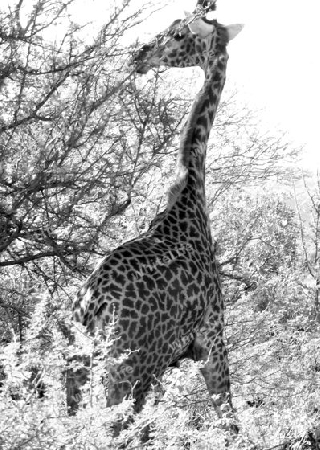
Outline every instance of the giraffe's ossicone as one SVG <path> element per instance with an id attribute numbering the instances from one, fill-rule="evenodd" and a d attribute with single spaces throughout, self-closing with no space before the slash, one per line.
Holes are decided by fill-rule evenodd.
<path id="1" fill-rule="evenodd" d="M 237 27 L 226 27 L 204 18 L 194 20 L 190 17 L 183 21 L 176 21 L 165 31 L 135 54 L 132 63 L 138 73 L 146 73 L 150 68 L 162 65 L 173 67 L 201 66 L 205 72 L 205 83 L 195 101 L 181 137 L 177 181 L 170 192 L 167 208 L 154 220 L 146 233 L 114 250 L 108 254 L 83 285 L 73 305 L 74 320 L 83 324 L 90 333 L 114 323 L 114 339 L 110 354 L 114 357 L 125 355 L 124 359 L 113 367 L 108 374 L 108 405 L 118 404 L 126 396 L 132 393 L 135 401 L 135 408 L 138 412 L 154 379 L 161 377 L 168 366 L 173 365 L 185 357 L 203 361 L 202 372 L 211 395 L 229 393 L 230 385 L 227 353 L 224 341 L 224 309 L 219 274 L 206 206 L 204 183 L 206 145 L 224 83 L 227 58 L 226 47 L 234 31 L 240 31 Z"/>

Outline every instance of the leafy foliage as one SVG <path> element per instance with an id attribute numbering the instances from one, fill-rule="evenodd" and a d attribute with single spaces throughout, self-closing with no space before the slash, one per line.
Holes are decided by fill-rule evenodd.
<path id="1" fill-rule="evenodd" d="M 284 162 L 298 153 L 280 134 L 265 133 L 246 109 L 236 107 L 236 96 L 224 96 L 208 149 L 207 194 L 213 232 L 217 239 L 227 307 L 227 334 L 230 354 L 234 399 L 241 427 L 238 437 L 232 438 L 215 416 L 196 363 L 184 361 L 180 368 L 169 369 L 164 378 L 150 395 L 147 405 L 135 421 L 131 423 L 132 403 L 130 399 L 116 407 L 105 409 L 103 379 L 109 343 L 97 351 L 97 344 L 77 331 L 82 338 L 75 344 L 70 334 L 70 304 L 77 285 L 105 252 L 142 232 L 166 202 L 165 192 L 170 184 L 181 125 L 193 97 L 195 70 L 171 71 L 151 77 L 135 78 L 126 62 L 131 50 L 127 45 L 126 33 L 146 15 L 146 9 L 137 10 L 126 0 L 118 7 L 107 6 L 105 24 L 98 32 L 89 34 L 69 18 L 69 9 L 76 0 L 33 0 L 29 9 L 22 0 L 0 11 L 0 156 L 0 268 L 0 447 L 4 449 L 87 449 L 124 448 L 221 449 L 316 448 L 319 431 L 320 338 L 319 330 L 319 178 L 312 186 L 306 180 L 304 194 L 296 200 L 277 183 L 295 175 Z M 90 379 L 84 388 L 83 405 L 74 418 L 67 415 L 64 384 L 70 354 L 91 358 Z M 113 436 L 116 426 L 120 435 Z"/>

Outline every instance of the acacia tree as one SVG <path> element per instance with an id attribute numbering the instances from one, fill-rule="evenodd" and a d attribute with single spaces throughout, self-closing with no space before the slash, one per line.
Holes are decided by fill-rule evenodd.
<path id="1" fill-rule="evenodd" d="M 125 32 L 141 18 L 142 10 L 131 12 L 128 0 L 120 8 L 110 9 L 108 22 L 93 36 L 83 35 L 83 30 L 68 19 L 67 11 L 74 1 L 36 0 L 29 12 L 23 10 L 24 2 L 20 0 L 10 9 L 1 11 L 0 49 L 1 53 L 0 182 L 1 197 L 0 214 L 1 285 L 0 310 L 1 349 L 0 354 L 0 393 L 5 423 L 1 424 L 1 434 L 17 425 L 20 410 L 10 409 L 11 399 L 30 398 L 30 391 L 40 395 L 38 369 L 46 369 L 48 375 L 45 380 L 47 397 L 60 376 L 64 365 L 60 360 L 64 345 L 57 330 L 69 338 L 69 328 L 64 326 L 64 309 L 69 310 L 68 297 L 76 280 L 89 272 L 91 262 L 121 241 L 127 228 L 125 213 L 132 201 L 141 198 L 143 178 L 146 172 L 158 167 L 168 151 L 185 111 L 177 115 L 175 98 L 159 97 L 159 76 L 147 83 L 136 83 L 126 62 L 131 51 L 121 42 Z M 12 433 L 8 439 L 23 445 L 18 433 Z M 52 38 L 51 30 L 60 26 L 60 33 Z M 37 419 L 29 428 L 37 435 Z M 50 358 L 44 356 L 49 348 Z M 24 432 L 29 426 L 22 425 Z"/>
<path id="2" fill-rule="evenodd" d="M 29 314 L 30 297 L 42 283 L 52 293 L 75 277 L 86 274 L 91 257 L 102 255 L 108 248 L 121 240 L 120 230 L 126 227 L 118 217 L 124 213 L 136 195 L 136 187 L 145 172 L 158 164 L 168 150 L 169 143 L 176 135 L 181 117 L 177 117 L 172 100 L 159 99 L 157 78 L 138 87 L 127 66 L 129 51 L 122 43 L 122 38 L 142 14 L 144 10 L 130 11 L 130 1 L 124 1 L 121 8 L 110 9 L 107 23 L 93 36 L 83 35 L 83 30 L 68 19 L 68 9 L 76 0 L 60 1 L 36 0 L 31 11 L 23 11 L 24 2 L 20 1 L 1 13 L 0 49 L 1 53 L 0 182 L 2 200 L 0 205 L 2 289 L 2 305 L 13 327 L 21 330 Z M 52 36 L 55 28 L 64 25 L 64 31 Z"/>

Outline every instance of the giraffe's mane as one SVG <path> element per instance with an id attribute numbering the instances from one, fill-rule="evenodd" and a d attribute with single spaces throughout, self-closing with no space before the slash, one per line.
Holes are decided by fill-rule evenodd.
<path id="1" fill-rule="evenodd" d="M 201 90 L 197 95 L 197 101 L 193 103 L 191 110 L 184 126 L 183 133 L 180 140 L 180 150 L 179 152 L 182 157 L 179 162 L 179 178 L 173 185 L 169 190 L 168 197 L 168 208 L 170 208 L 177 200 L 182 191 L 186 185 L 188 180 L 188 168 L 191 149 L 193 140 L 192 137 L 196 120 L 197 120 L 201 102 L 201 99 L 205 96 L 206 92 L 207 85 L 205 83 Z"/>
<path id="2" fill-rule="evenodd" d="M 187 176 L 183 176 L 180 180 L 174 182 L 174 184 L 169 188 L 168 195 L 168 203 L 167 208 L 169 208 L 175 204 L 180 194 L 186 185 L 187 183 Z"/>

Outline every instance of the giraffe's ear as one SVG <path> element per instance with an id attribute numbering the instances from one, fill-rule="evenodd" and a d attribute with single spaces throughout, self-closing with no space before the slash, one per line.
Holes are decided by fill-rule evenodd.
<path id="1" fill-rule="evenodd" d="M 215 27 L 214 26 L 210 21 L 206 21 L 201 19 L 199 19 L 190 23 L 188 26 L 190 30 L 193 34 L 196 34 L 202 38 L 206 38 L 209 34 L 213 33 Z"/>
<path id="2" fill-rule="evenodd" d="M 244 26 L 243 24 L 231 24 L 233 25 L 228 25 L 225 27 L 228 31 L 229 36 L 229 40 L 231 40 L 233 39 L 240 33 Z"/>

